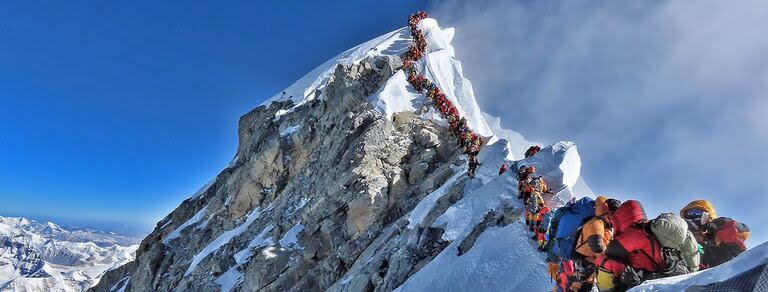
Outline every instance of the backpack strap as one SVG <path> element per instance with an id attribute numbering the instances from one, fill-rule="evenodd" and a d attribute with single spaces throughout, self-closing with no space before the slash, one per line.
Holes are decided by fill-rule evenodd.
<path id="1" fill-rule="evenodd" d="M 639 251 L 647 257 L 653 265 L 655 270 L 654 272 L 661 271 L 663 271 L 663 267 L 660 267 L 658 263 L 657 264 L 653 257 L 644 250 L 640 249 Z M 646 238 L 650 241 L 651 245 L 651 252 L 655 252 L 655 243 L 657 240 L 654 235 L 648 233 L 643 230 L 643 232 L 646 236 Z"/>

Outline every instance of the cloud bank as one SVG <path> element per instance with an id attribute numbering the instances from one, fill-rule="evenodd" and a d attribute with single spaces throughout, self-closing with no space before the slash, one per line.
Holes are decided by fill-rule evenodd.
<path id="1" fill-rule="evenodd" d="M 768 201 L 768 187 L 768 42 L 763 29 L 768 26 L 768 2 L 678 1 L 608 2 L 580 1 L 510 1 L 465 2 L 451 1 L 436 3 L 429 11 L 444 22 L 457 28 L 454 44 L 467 76 L 472 81 L 481 107 L 501 117 L 503 126 L 519 131 L 529 139 L 538 141 L 575 140 L 583 157 L 583 174 L 595 192 L 624 198 L 640 198 L 651 216 L 663 211 L 676 211 L 688 201 L 698 198 L 711 199 L 721 214 L 746 222 L 753 230 L 752 245 L 768 240 L 768 229 L 759 225 L 768 221 L 768 212 L 761 212 Z"/>

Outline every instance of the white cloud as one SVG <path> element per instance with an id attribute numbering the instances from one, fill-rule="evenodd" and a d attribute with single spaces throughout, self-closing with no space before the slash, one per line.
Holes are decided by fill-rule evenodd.
<path id="1" fill-rule="evenodd" d="M 768 238 L 768 230 L 757 225 L 768 217 L 758 206 L 768 203 L 763 193 L 768 188 L 768 38 L 764 38 L 764 29 L 768 24 L 768 2 L 754 1 L 733 2 L 713 1 L 611 2 L 573 1 L 562 2 L 497 0 L 488 2 L 442 2 L 429 11 L 443 21 L 456 27 L 455 48 L 483 108 L 501 116 L 505 127 L 515 129 L 534 140 L 552 141 L 571 138 L 580 144 L 587 181 L 597 192 L 640 198 L 652 216 L 663 210 L 674 211 L 689 200 L 700 197 L 712 199 L 722 214 L 742 220 L 756 229 L 755 236 L 760 242 Z"/>

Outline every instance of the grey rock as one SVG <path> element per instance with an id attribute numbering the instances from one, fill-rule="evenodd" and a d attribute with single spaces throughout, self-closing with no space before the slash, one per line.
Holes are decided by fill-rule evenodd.
<path id="1" fill-rule="evenodd" d="M 422 181 L 426 174 L 429 167 L 429 164 L 425 162 L 420 162 L 413 165 L 412 164 L 411 169 L 409 173 L 409 182 L 410 184 L 414 184 L 419 182 Z"/>
<path id="2" fill-rule="evenodd" d="M 422 129 L 419 133 L 417 137 L 417 142 L 424 147 L 436 147 L 439 145 L 439 141 L 438 136 L 434 133 L 426 129 Z"/>
<path id="3" fill-rule="evenodd" d="M 158 227 L 142 241 L 135 261 L 107 273 L 91 291 L 106 291 L 128 276 L 127 291 L 215 291 L 220 289 L 218 278 L 233 276 L 238 279 L 232 291 L 392 291 L 447 246 L 436 234 L 442 232 L 436 229 L 408 229 L 407 215 L 428 192 L 438 187 L 454 173 L 449 166 L 460 161 L 456 149 L 442 146 L 454 140 L 444 127 L 421 119 L 413 113 L 398 113 L 391 121 L 371 107 L 367 100 L 403 63 L 397 56 L 364 60 L 359 65 L 338 66 L 319 96 L 324 96 L 296 107 L 290 100 L 256 108 L 240 118 L 238 133 L 238 148 L 233 163 L 219 174 L 207 189 L 183 202 L 161 222 L 172 222 L 163 228 Z M 180 236 L 165 243 L 163 239 L 203 209 L 204 217 L 180 231 Z M 301 130 L 284 137 L 279 135 L 280 129 L 299 125 Z M 288 109 L 292 112 L 274 118 L 278 111 Z M 292 236 L 296 236 L 295 244 L 285 243 Z M 207 255 L 200 252 L 207 247 L 213 250 Z M 191 267 L 193 259 L 200 261 L 195 267 Z M 461 193 L 462 185 L 451 191 Z M 220 245 L 210 246 L 217 238 Z"/>

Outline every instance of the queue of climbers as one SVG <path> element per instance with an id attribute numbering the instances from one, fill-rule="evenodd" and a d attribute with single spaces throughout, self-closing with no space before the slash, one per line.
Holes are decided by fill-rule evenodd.
<path id="1" fill-rule="evenodd" d="M 424 33 L 418 26 L 419 22 L 429 16 L 424 11 L 420 11 L 409 16 L 408 23 L 414 43 L 409 48 L 403 57 L 403 67 L 406 71 L 408 81 L 417 91 L 425 94 L 428 99 L 428 103 L 433 104 L 434 108 L 439 111 L 442 117 L 448 120 L 451 134 L 457 138 L 458 147 L 462 149 L 464 153 L 468 155 L 468 176 L 474 179 L 476 170 L 481 164 L 477 158 L 478 155 L 484 142 L 483 138 L 468 127 L 467 119 L 461 116 L 457 108 L 440 88 L 433 82 L 428 79 L 418 70 L 416 62 L 421 59 L 427 48 L 427 42 Z"/>
<path id="2" fill-rule="evenodd" d="M 652 219 L 648 218 L 641 203 L 635 200 L 621 201 L 600 195 L 595 199 L 587 197 L 572 200 L 562 207 L 553 210 L 545 202 L 544 196 L 551 193 L 542 177 L 537 175 L 535 166 L 520 166 L 516 173 L 518 182 L 519 197 L 525 205 L 525 222 L 537 244 L 537 251 L 547 253 L 548 273 L 557 284 L 552 291 L 591 291 L 594 286 L 600 291 L 625 291 L 647 280 L 685 274 L 717 266 L 737 256 L 747 249 L 745 243 L 749 236 L 749 229 L 745 224 L 726 217 L 717 217 L 714 206 L 706 200 L 696 200 L 683 207 L 678 214 L 664 213 Z M 527 157 L 535 155 L 540 149 L 537 145 L 525 153 Z M 499 175 L 505 174 L 506 164 L 503 164 Z"/>
<path id="3" fill-rule="evenodd" d="M 616 199 L 605 197 L 573 199 L 564 206 L 556 209 L 548 205 L 546 198 L 550 198 L 554 195 L 533 165 L 523 165 L 513 171 L 517 177 L 519 198 L 525 206 L 525 221 L 539 252 L 546 253 L 548 273 L 557 284 L 552 291 L 591 291 L 594 286 L 601 291 L 623 291 L 640 284 L 646 280 L 685 274 L 717 266 L 735 257 L 746 250 L 745 242 L 749 236 L 749 228 L 744 224 L 726 217 L 717 217 L 714 206 L 706 200 L 693 201 L 680 210 L 679 214 L 664 213 L 652 219 L 648 219 L 641 203 L 635 200 L 628 200 L 623 203 Z M 418 25 L 420 21 L 428 17 L 424 10 L 409 16 L 408 23 L 414 43 L 409 48 L 402 59 L 409 83 L 418 91 L 426 95 L 430 104 L 448 121 L 451 134 L 457 137 L 457 144 L 468 157 L 468 176 L 474 178 L 477 167 L 482 164 L 476 159 L 483 144 L 483 138 L 469 128 L 467 121 L 439 87 L 419 72 L 417 64 L 427 50 L 427 39 Z M 534 156 L 542 149 L 538 146 L 531 146 L 525 153 L 526 158 Z M 510 169 L 504 162 L 499 169 L 499 175 L 503 175 Z"/>

